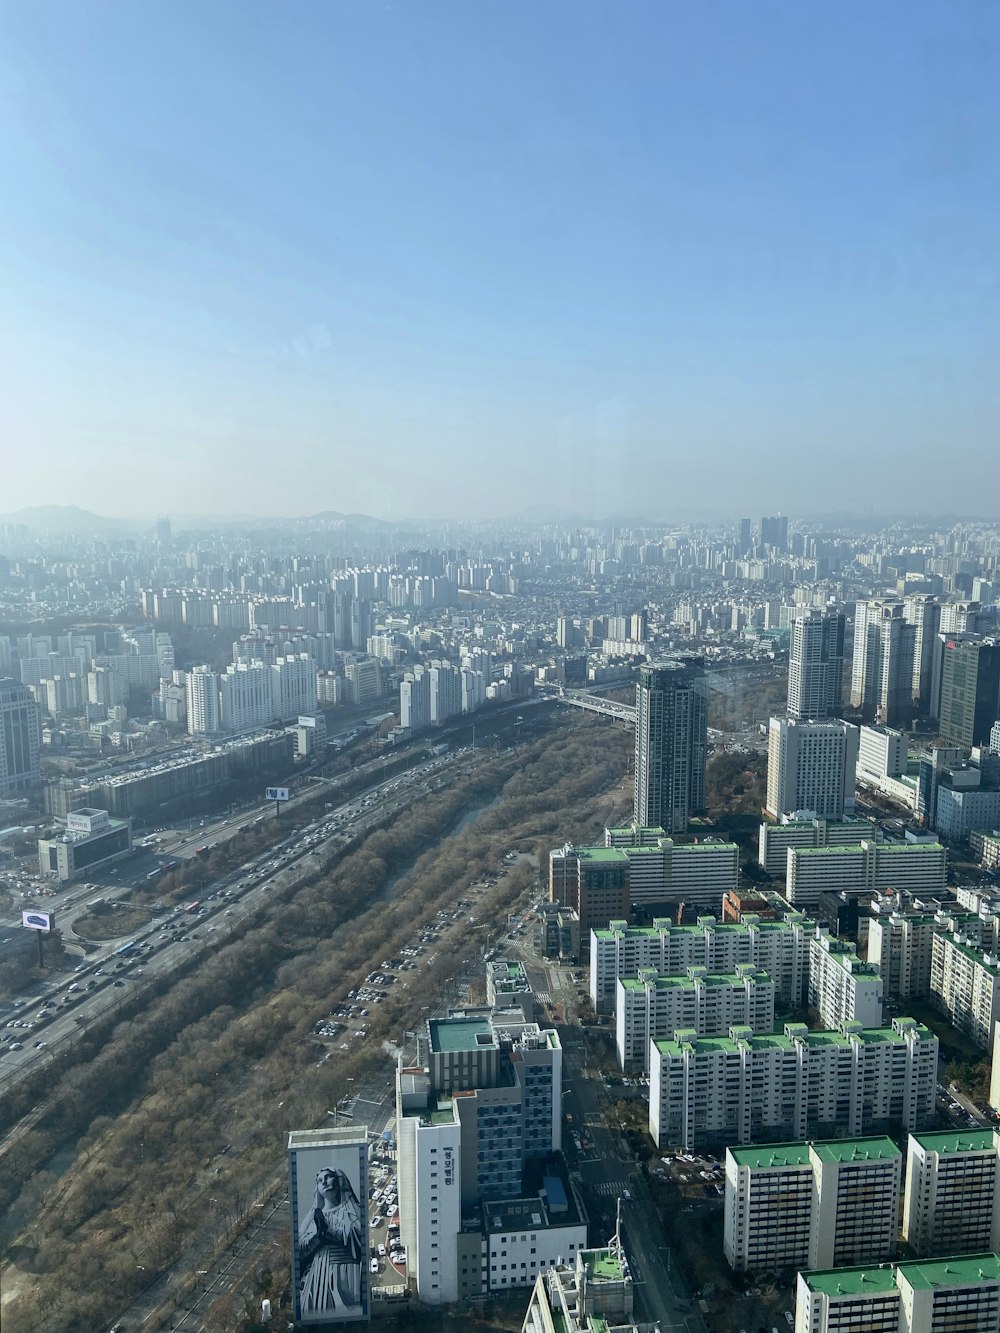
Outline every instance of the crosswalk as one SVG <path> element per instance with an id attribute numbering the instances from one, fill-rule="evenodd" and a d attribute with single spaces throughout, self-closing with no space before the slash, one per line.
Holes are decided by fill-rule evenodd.
<path id="1" fill-rule="evenodd" d="M 537 1001 L 544 1005 L 549 1005 L 552 1001 L 551 993 L 546 990 L 536 990 L 534 993 Z"/>
<path id="2" fill-rule="evenodd" d="M 595 1185 L 586 1187 L 590 1192 L 607 1197 L 616 1197 L 620 1194 L 621 1190 L 624 1185 L 624 1181 L 620 1179 L 603 1181 Z"/>

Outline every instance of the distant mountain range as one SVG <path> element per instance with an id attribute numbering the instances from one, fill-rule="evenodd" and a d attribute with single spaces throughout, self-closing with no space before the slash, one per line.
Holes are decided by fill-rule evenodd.
<path id="1" fill-rule="evenodd" d="M 0 514 L 0 524 L 22 525 L 32 530 L 70 535 L 87 536 L 102 533 L 124 533 L 137 526 L 130 521 L 98 515 L 74 505 L 46 505 L 26 508 L 6 514 Z"/>

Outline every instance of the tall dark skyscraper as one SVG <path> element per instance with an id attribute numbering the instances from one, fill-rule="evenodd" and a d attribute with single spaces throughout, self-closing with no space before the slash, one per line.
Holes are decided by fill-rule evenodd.
<path id="1" fill-rule="evenodd" d="M 788 548 L 788 516 L 781 516 L 765 517 L 761 518 L 760 535 L 761 547 L 768 547 L 779 552 L 785 552 Z"/>
<path id="2" fill-rule="evenodd" d="M 1000 640 L 985 640 L 974 642 L 958 639 L 949 639 L 945 641 L 942 666 L 939 729 L 941 737 L 955 745 L 969 747 L 988 744 L 992 726 L 1000 714 Z"/>
<path id="3" fill-rule="evenodd" d="M 824 613 L 816 608 L 796 614 L 791 627 L 791 639 L 788 690 L 788 716 L 800 720 L 825 720 L 839 717 L 842 710 L 844 639 L 845 620 L 842 613 Z"/>
<path id="4" fill-rule="evenodd" d="M 743 556 L 750 555 L 752 548 L 752 521 L 748 516 L 740 519 L 739 525 L 738 548 L 738 553 Z"/>
<path id="5" fill-rule="evenodd" d="M 644 826 L 662 826 L 668 834 L 686 832 L 690 818 L 703 809 L 707 752 L 707 687 L 703 658 L 684 656 L 641 667 L 637 691 L 634 808 L 634 820 Z"/>

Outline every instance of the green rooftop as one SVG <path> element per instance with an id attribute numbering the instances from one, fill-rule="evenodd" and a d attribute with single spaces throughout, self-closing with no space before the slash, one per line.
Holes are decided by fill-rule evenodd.
<path id="1" fill-rule="evenodd" d="M 900 1274 L 913 1289 L 926 1289 L 959 1285 L 970 1285 L 985 1281 L 1000 1282 L 1000 1256 L 992 1253 L 975 1255 L 953 1257 L 917 1262 L 903 1263 L 898 1266 Z"/>
<path id="2" fill-rule="evenodd" d="M 611 1249 L 599 1249 L 582 1252 L 581 1258 L 590 1276 L 595 1279 L 602 1281 L 621 1281 L 623 1276 L 620 1260 Z"/>
<path id="3" fill-rule="evenodd" d="M 967 1130 L 959 1132 L 945 1131 L 912 1134 L 912 1138 L 927 1152 L 934 1152 L 940 1154 L 955 1154 L 965 1152 L 973 1152 L 994 1151 L 994 1130 L 987 1128 L 980 1130 Z"/>
<path id="4" fill-rule="evenodd" d="M 809 1165 L 808 1143 L 779 1143 L 774 1145 L 742 1147 L 730 1147 L 727 1151 L 738 1165 L 753 1170 Z"/>
<path id="5" fill-rule="evenodd" d="M 582 860 L 620 864 L 627 864 L 627 859 L 623 849 L 596 846 L 585 848 L 576 848 L 574 854 Z"/>
<path id="6" fill-rule="evenodd" d="M 895 1270 L 891 1264 L 883 1267 L 839 1268 L 801 1272 L 800 1276 L 811 1290 L 831 1297 L 842 1296 L 852 1297 L 894 1293 L 898 1290 L 895 1281 Z"/>
<path id="7" fill-rule="evenodd" d="M 985 952 L 968 944 L 959 942 L 952 936 L 946 933 L 940 937 L 950 943 L 953 948 L 995 977 L 1000 976 L 1000 967 L 991 962 L 987 962 Z"/>
<path id="8" fill-rule="evenodd" d="M 456 1018 L 431 1020 L 428 1025 L 432 1053 L 447 1053 L 488 1048 L 495 1046 L 495 1041 L 489 1020 L 485 1018 Z"/>
<path id="9" fill-rule="evenodd" d="M 812 1143 L 812 1148 L 821 1161 L 840 1164 L 853 1162 L 897 1159 L 902 1156 L 900 1149 L 887 1137 L 874 1136 L 857 1139 L 831 1140 Z"/>

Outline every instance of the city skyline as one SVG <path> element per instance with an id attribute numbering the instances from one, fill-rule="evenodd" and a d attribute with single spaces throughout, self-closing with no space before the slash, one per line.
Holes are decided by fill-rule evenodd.
<path id="1" fill-rule="evenodd" d="M 998 328 L 995 173 L 990 169 L 1000 107 L 989 64 L 1000 18 L 989 5 L 966 6 L 959 36 L 946 10 L 918 2 L 900 26 L 891 13 L 717 4 L 698 8 L 635 3 L 616 11 L 599 4 L 374 6 L 304 3 L 294 11 L 221 0 L 209 12 L 185 2 L 141 17 L 127 7 L 7 7 L 0 19 L 0 166 L 16 186 L 0 224 L 6 299 L 1 317 L 6 509 L 46 502 L 60 477 L 83 507 L 117 513 L 150 495 L 147 508 L 295 515 L 313 495 L 326 507 L 390 518 L 422 512 L 496 517 L 537 501 L 584 513 L 680 510 L 773 513 L 776 485 L 786 510 L 807 511 L 834 488 L 837 508 L 915 512 L 957 507 L 947 488 L 930 485 L 944 457 L 960 456 L 982 505 L 999 479 L 992 439 L 1000 406 L 991 369 Z"/>

